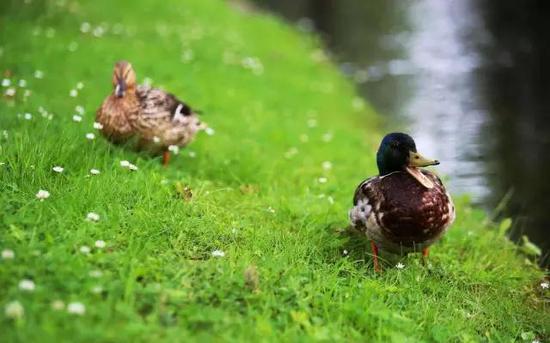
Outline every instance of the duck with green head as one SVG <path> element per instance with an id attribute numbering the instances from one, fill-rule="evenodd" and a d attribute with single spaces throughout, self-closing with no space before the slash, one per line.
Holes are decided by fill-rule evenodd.
<path id="1" fill-rule="evenodd" d="M 353 201 L 354 206 L 349 213 L 351 225 L 366 234 L 371 241 L 375 271 L 379 271 L 378 254 L 379 249 L 392 253 L 403 254 L 413 251 L 421 251 L 425 259 L 428 254 L 428 248 L 444 234 L 455 218 L 455 209 L 450 196 L 438 176 L 431 172 L 420 168 L 439 164 L 438 161 L 425 158 L 417 152 L 416 145 L 412 137 L 403 133 L 390 133 L 383 138 L 377 153 L 378 176 L 372 177 L 362 182 L 356 189 Z"/>

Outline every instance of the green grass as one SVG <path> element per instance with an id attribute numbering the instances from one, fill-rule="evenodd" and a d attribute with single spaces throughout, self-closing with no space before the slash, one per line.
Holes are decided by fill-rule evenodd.
<path id="1" fill-rule="evenodd" d="M 347 223 L 347 213 L 355 186 L 365 177 L 375 174 L 374 152 L 381 137 L 375 113 L 357 99 L 353 88 L 328 60 L 319 59 L 319 45 L 314 38 L 300 34 L 277 19 L 262 14 L 245 12 L 222 1 L 206 0 L 172 1 L 139 0 L 131 1 L 32 1 L 29 6 L 15 0 L 0 3 L 0 71 L 11 74 L 12 84 L 23 78 L 32 94 L 26 98 L 18 86 L 16 100 L 0 99 L 0 131 L 0 163 L 0 248 L 14 250 L 15 259 L 0 259 L 0 342 L 71 341 L 235 341 L 239 340 L 284 341 L 527 341 L 549 338 L 550 316 L 548 298 L 539 285 L 545 274 L 525 258 L 486 218 L 485 213 L 471 208 L 466 199 L 457 199 L 458 219 L 446 237 L 432 249 L 431 268 L 420 265 L 418 254 L 402 258 L 405 269 L 394 269 L 395 261 L 387 262 L 383 275 L 374 274 L 366 240 L 338 233 Z M 91 142 L 84 137 L 92 128 L 96 108 L 111 89 L 110 81 L 113 62 L 123 58 L 132 61 L 140 80 L 150 77 L 155 85 L 168 89 L 204 112 L 204 120 L 216 130 L 213 136 L 202 134 L 166 168 L 161 167 L 159 159 L 111 146 L 99 137 Z M 83 302 L 87 312 L 82 316 L 51 308 L 54 300 Z M 24 315 L 16 320 L 4 315 L 4 306 L 18 300 L 24 308 Z M 101 38 L 79 31 L 83 21 L 108 28 Z M 256 291 L 248 286 L 243 272 L 252 265 L 258 272 Z M 37 286 L 33 293 L 17 288 L 21 279 L 32 279 Z M 81 124 L 71 121 L 77 104 L 86 108 Z M 120 168 L 119 161 L 128 160 L 140 167 L 136 173 Z M 262 64 L 255 69 L 245 66 L 242 61 L 250 56 Z M 96 224 L 85 220 L 87 212 L 96 212 L 102 217 Z M 40 188 L 52 194 L 43 202 L 34 197 Z M 76 98 L 68 95 L 79 81 L 85 85 Z M 38 106 L 54 114 L 51 121 L 39 115 Z M 105 249 L 93 247 L 97 239 L 106 240 Z M 56 164 L 66 168 L 62 175 L 51 171 Z M 224 250 L 226 257 L 212 257 L 213 250 Z M 83 245 L 93 248 L 89 256 L 79 251 Z M 100 169 L 101 175 L 88 176 L 90 168 Z M 42 79 L 34 78 L 35 69 L 45 72 Z M 324 160 L 332 162 L 332 169 L 323 169 Z M 32 121 L 17 114 L 32 113 Z M 93 290 L 99 285 L 104 290 L 97 295 Z M 99 269 L 99 278 L 89 275 Z"/>

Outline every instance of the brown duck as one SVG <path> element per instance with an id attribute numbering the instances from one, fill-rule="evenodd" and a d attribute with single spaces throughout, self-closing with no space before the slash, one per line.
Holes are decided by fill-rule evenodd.
<path id="1" fill-rule="evenodd" d="M 106 98 L 96 114 L 96 121 L 102 125 L 101 132 L 107 139 L 116 144 L 127 142 L 131 139 L 137 138 L 136 149 L 163 154 L 163 164 L 168 165 L 170 153 L 173 147 L 183 147 L 190 143 L 194 138 L 197 132 L 207 127 L 200 121 L 197 115 L 188 105 L 171 94 L 162 90 L 143 85 L 137 86 L 135 73 L 130 63 L 125 61 L 120 61 L 115 64 L 112 81 L 113 85 L 113 92 Z"/>
<path id="2" fill-rule="evenodd" d="M 402 133 L 391 133 L 384 137 L 377 153 L 377 163 L 380 175 L 364 180 L 356 189 L 353 201 L 354 206 L 349 213 L 351 225 L 366 234 L 371 241 L 375 271 L 380 271 L 378 260 L 379 249 L 393 253 L 401 254 L 413 251 L 422 251 L 423 257 L 427 259 L 429 246 L 439 239 L 453 222 L 455 217 L 455 209 L 450 196 L 439 178 L 430 171 L 419 169 L 421 167 L 440 164 L 437 160 L 426 159 L 417 152 L 415 142 L 409 135 Z"/>

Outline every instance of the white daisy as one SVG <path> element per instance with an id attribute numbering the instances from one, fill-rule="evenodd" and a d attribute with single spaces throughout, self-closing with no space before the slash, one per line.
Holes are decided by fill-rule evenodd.
<path id="1" fill-rule="evenodd" d="M 24 88 L 28 85 L 27 84 L 26 80 L 22 79 L 20 81 L 19 79 L 18 85 L 19 87 Z"/>
<path id="2" fill-rule="evenodd" d="M 80 250 L 81 253 L 86 255 L 90 254 L 91 250 L 91 248 L 85 245 L 81 246 L 79 250 Z"/>
<path id="3" fill-rule="evenodd" d="M 219 250 L 215 250 L 213 251 L 212 251 L 211 255 L 214 257 L 224 257 L 225 255 L 225 253 L 223 251 Z"/>
<path id="4" fill-rule="evenodd" d="M 26 279 L 24 279 L 19 282 L 19 289 L 23 291 L 31 292 L 35 290 L 35 284 L 32 280 Z"/>
<path id="5" fill-rule="evenodd" d="M 34 73 L 34 77 L 37 79 L 42 79 L 44 76 L 44 72 L 40 70 L 36 70 Z"/>
<path id="6" fill-rule="evenodd" d="M 100 174 L 100 171 L 97 169 L 91 169 L 90 172 L 91 175 L 96 175 Z"/>
<path id="7" fill-rule="evenodd" d="M 189 151 L 188 154 L 190 158 L 195 158 L 196 156 L 196 152 L 192 151 Z"/>
<path id="8" fill-rule="evenodd" d="M 5 313 L 6 317 L 13 319 L 19 319 L 23 317 L 24 315 L 24 308 L 19 301 L 10 301 L 5 307 Z"/>
<path id="9" fill-rule="evenodd" d="M 342 254 L 344 255 L 342 256 L 346 256 L 350 253 L 346 250 L 343 250 Z"/>
<path id="10" fill-rule="evenodd" d="M 85 305 L 79 302 L 72 302 L 68 304 L 67 308 L 67 312 L 73 314 L 80 315 L 84 315 L 86 310 Z"/>
<path id="11" fill-rule="evenodd" d="M 49 198 L 50 194 L 48 191 L 42 189 L 37 192 L 36 197 L 37 198 L 43 201 L 45 199 Z"/>
<path id="12" fill-rule="evenodd" d="M 540 284 L 540 287 L 543 289 L 549 289 L 550 286 L 548 282 L 544 282 Z"/>
<path id="13" fill-rule="evenodd" d="M 69 94 L 71 98 L 72 97 L 77 97 L 78 95 L 78 91 L 75 89 L 71 89 Z"/>
<path id="14" fill-rule="evenodd" d="M 11 80 L 6 78 L 5 77 L 2 81 L 2 86 L 5 87 L 9 87 L 11 84 Z"/>
<path id="15" fill-rule="evenodd" d="M 79 82 L 76 84 L 76 88 L 79 90 L 83 89 L 84 88 L 84 84 L 83 82 Z"/>
<path id="16" fill-rule="evenodd" d="M 89 212 L 86 217 L 87 222 L 88 221 L 97 222 L 100 220 L 100 215 L 94 212 Z"/>
<path id="17" fill-rule="evenodd" d="M 176 145 L 171 145 L 169 146 L 168 147 L 168 151 L 169 151 L 177 155 L 178 153 L 179 155 L 179 147 Z"/>
<path id="18" fill-rule="evenodd" d="M 104 248 L 106 246 L 106 242 L 102 240 L 96 240 L 95 243 L 95 247 L 99 248 L 100 249 Z"/>
<path id="19" fill-rule="evenodd" d="M 72 120 L 75 122 L 81 122 L 82 120 L 82 116 L 78 115 L 73 115 Z"/>
<path id="20" fill-rule="evenodd" d="M 55 166 L 51 169 L 55 172 L 58 173 L 62 173 L 64 170 L 64 168 L 60 166 Z"/>
<path id="21" fill-rule="evenodd" d="M 57 311 L 62 310 L 65 308 L 65 305 L 63 301 L 61 300 L 56 300 L 51 303 L 51 307 L 52 309 Z"/>
<path id="22" fill-rule="evenodd" d="M 329 161 L 324 161 L 322 164 L 322 168 L 325 170 L 329 170 L 332 169 L 332 163 Z"/>
<path id="23" fill-rule="evenodd" d="M 94 129 L 98 129 L 99 130 L 103 129 L 103 125 L 102 124 L 98 122 L 94 122 L 93 125 Z"/>
<path id="24" fill-rule="evenodd" d="M 11 97 L 15 95 L 16 93 L 16 89 L 14 88 L 9 88 L 5 91 L 5 95 Z"/>
<path id="25" fill-rule="evenodd" d="M 322 140 L 325 142 L 330 142 L 333 138 L 333 134 L 330 132 L 328 132 L 324 134 L 323 133 Z"/>
<path id="26" fill-rule="evenodd" d="M 83 22 L 80 27 L 80 31 L 83 33 L 87 33 L 90 32 L 91 28 L 91 27 L 90 23 L 86 22 Z"/>
<path id="27" fill-rule="evenodd" d="M 85 110 L 83 106 L 79 105 L 78 104 L 75 108 L 75 110 L 78 114 L 83 115 L 85 112 Z"/>
<path id="28" fill-rule="evenodd" d="M 319 177 L 318 180 L 319 183 L 323 184 L 327 182 L 329 180 L 325 177 Z"/>
<path id="29" fill-rule="evenodd" d="M 99 278 L 103 275 L 102 271 L 98 270 L 93 270 L 89 272 L 89 276 L 93 278 Z"/>
<path id="30" fill-rule="evenodd" d="M 87 139 L 90 140 L 94 140 L 95 138 L 95 134 L 93 133 L 87 133 L 86 136 Z"/>
<path id="31" fill-rule="evenodd" d="M 9 249 L 4 249 L 3 251 L 2 249 L 1 255 L 2 259 L 6 260 L 10 259 L 14 259 L 15 258 L 15 254 L 13 250 Z"/>
<path id="32" fill-rule="evenodd" d="M 209 127 L 208 126 L 205 130 L 206 134 L 210 136 L 214 135 L 215 134 L 215 130 L 213 128 Z"/>
<path id="33" fill-rule="evenodd" d="M 99 294 L 103 292 L 103 288 L 100 286 L 95 286 L 90 290 L 95 294 Z"/>
<path id="34" fill-rule="evenodd" d="M 24 119 L 27 120 L 31 120 L 32 118 L 32 114 L 30 113 L 25 113 L 24 115 Z"/>
<path id="35" fill-rule="evenodd" d="M 402 269 L 406 266 L 400 262 L 396 265 L 397 270 L 398 269 Z"/>

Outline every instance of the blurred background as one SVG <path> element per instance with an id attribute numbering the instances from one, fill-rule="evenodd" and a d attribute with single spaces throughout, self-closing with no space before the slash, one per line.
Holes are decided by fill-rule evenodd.
<path id="1" fill-rule="evenodd" d="M 410 0 L 255 0 L 258 5 L 296 23 L 300 30 L 318 32 L 344 74 L 354 81 L 361 93 L 385 119 L 386 131 L 404 130 L 415 138 L 420 152 L 443 161 L 438 172 L 450 177 L 447 183 L 454 194 L 469 194 L 474 202 L 494 215 L 495 219 L 511 216 L 514 220 L 510 236 L 517 241 L 524 233 L 543 250 L 543 265 L 549 266 L 550 234 L 550 74 L 547 66 L 550 61 L 550 37 L 549 2 L 542 0 Z"/>

